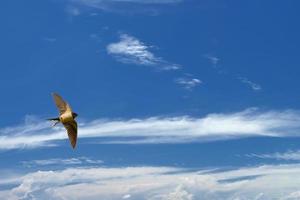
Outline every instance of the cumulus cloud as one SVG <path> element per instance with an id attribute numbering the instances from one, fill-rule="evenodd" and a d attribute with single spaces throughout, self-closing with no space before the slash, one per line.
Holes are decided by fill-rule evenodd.
<path id="1" fill-rule="evenodd" d="M 183 185 L 179 185 L 173 190 L 175 191 L 171 191 L 169 194 L 163 195 L 159 195 L 155 197 L 159 197 L 159 199 L 170 200 L 192 200 L 193 198 L 193 194 L 191 194 L 183 188 Z"/>
<path id="2" fill-rule="evenodd" d="M 101 119 L 79 124 L 79 139 L 88 138 L 106 138 L 105 142 L 110 143 L 128 143 L 132 144 L 143 143 L 168 143 L 199 142 L 219 140 L 236 138 L 262 136 L 284 137 L 293 136 L 298 137 L 300 132 L 300 112 L 295 110 L 275 111 L 262 111 L 252 108 L 241 112 L 212 114 L 199 118 L 185 116 L 171 117 L 154 117 L 142 119 L 118 120 Z M 24 125 L 0 129 L 0 149 L 31 148 L 42 146 L 57 145 L 56 141 L 68 139 L 64 128 L 61 126 L 51 128 L 48 122 L 28 122 Z"/>
<path id="3" fill-rule="evenodd" d="M 190 77 L 185 77 L 176 79 L 175 78 L 175 82 L 180 85 L 187 90 L 191 90 L 202 83 L 203 82 L 199 79 Z"/>
<path id="4" fill-rule="evenodd" d="M 258 84 L 251 81 L 244 77 L 239 77 L 238 79 L 243 83 L 249 86 L 252 90 L 257 91 L 262 90 L 262 87 Z"/>
<path id="5" fill-rule="evenodd" d="M 41 171 L 33 172 L 21 175 L 15 185 L 8 189 L 0 191 L 0 198 L 12 199 L 78 199 L 104 199 L 108 200 L 123 199 L 129 199 L 138 200 L 142 199 L 151 200 L 191 200 L 195 199 L 210 200 L 225 199 L 223 200 L 244 199 L 295 199 L 299 199 L 300 169 L 300 165 L 264 165 L 262 166 L 236 169 L 229 171 L 192 171 L 185 169 L 166 167 L 142 167 L 108 168 L 99 167 L 87 168 L 67 168 L 63 170 L 51 171 Z"/>
<path id="6" fill-rule="evenodd" d="M 168 70 L 174 70 L 179 69 L 180 65 L 170 63 L 161 58 L 156 56 L 151 52 L 150 51 L 151 46 L 149 46 L 145 44 L 136 38 L 132 36 L 125 34 L 121 34 L 120 37 L 120 41 L 115 43 L 112 43 L 107 46 L 107 53 L 113 56 L 119 61 L 125 63 L 132 63 L 137 65 L 154 66 L 161 68 L 159 69 Z"/>

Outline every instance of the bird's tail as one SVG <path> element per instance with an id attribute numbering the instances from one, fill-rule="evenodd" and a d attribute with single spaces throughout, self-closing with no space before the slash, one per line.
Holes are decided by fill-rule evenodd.
<path id="1" fill-rule="evenodd" d="M 50 119 L 46 119 L 55 123 L 51 126 L 54 126 L 60 122 L 60 119 L 58 118 L 48 118 Z"/>

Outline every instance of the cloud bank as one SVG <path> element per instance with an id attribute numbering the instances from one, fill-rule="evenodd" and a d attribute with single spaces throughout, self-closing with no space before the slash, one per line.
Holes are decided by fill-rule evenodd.
<path id="1" fill-rule="evenodd" d="M 57 200 L 74 199 L 78 200 L 85 199 L 100 199 L 113 200 L 128 199 L 139 200 L 143 199 L 148 200 L 194 200 L 198 199 L 205 200 L 245 200 L 252 199 L 259 200 L 268 199 L 295 200 L 300 198 L 300 192 L 299 188 L 300 180 L 300 165 L 263 165 L 263 166 L 243 168 L 227 171 L 218 172 L 216 171 L 192 171 L 185 169 L 166 167 L 142 167 L 108 168 L 99 167 L 89 168 L 67 168 L 63 170 L 51 171 L 38 171 L 29 173 L 22 175 L 17 179 L 10 179 L 8 178 L 2 181 L 7 183 L 12 182 L 16 185 L 4 190 L 0 190 L 0 198 L 13 199 L 59 199 Z"/>
<path id="2" fill-rule="evenodd" d="M 79 139 L 90 138 L 106 138 L 105 143 L 128 143 L 132 144 L 143 143 L 175 143 L 198 142 L 232 139 L 234 138 L 266 136 L 279 137 L 300 136 L 300 112 L 295 110 L 275 111 L 262 111 L 252 108 L 241 112 L 231 113 L 210 114 L 202 118 L 198 118 L 186 116 L 170 117 L 154 117 L 142 119 L 118 120 L 100 119 L 84 123 L 79 123 Z M 51 128 L 49 122 L 32 121 L 28 121 L 23 125 L 0 129 L 0 149 L 33 148 L 43 146 L 49 146 L 58 145 L 57 141 L 67 139 L 67 134 L 62 126 Z"/>
<path id="3" fill-rule="evenodd" d="M 150 50 L 151 46 L 148 46 L 136 38 L 132 36 L 125 34 L 121 34 L 120 37 L 120 41 L 115 43 L 112 43 L 107 46 L 107 53 L 115 57 L 119 62 L 126 63 L 130 63 L 138 65 L 152 66 L 159 67 L 159 69 L 168 70 L 175 70 L 180 68 L 180 66 L 179 65 L 170 63 L 164 60 L 163 58 L 155 56 Z"/>

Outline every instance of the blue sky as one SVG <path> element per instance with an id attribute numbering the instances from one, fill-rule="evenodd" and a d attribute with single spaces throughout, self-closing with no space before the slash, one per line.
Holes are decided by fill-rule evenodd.
<path id="1" fill-rule="evenodd" d="M 300 194 L 300 120 L 299 59 L 300 45 L 299 10 L 300 2 L 293 0 L 284 2 L 278 1 L 152 0 L 44 0 L 18 1 L 13 0 L 0 2 L 0 54 L 0 88 L 2 95 L 0 102 L 0 199 L 144 199 L 148 200 L 247 199 L 300 199 Z M 58 115 L 50 92 L 57 92 L 67 100 L 79 117 L 78 143 L 75 151 L 71 148 L 63 126 L 53 127 L 44 119 Z"/>

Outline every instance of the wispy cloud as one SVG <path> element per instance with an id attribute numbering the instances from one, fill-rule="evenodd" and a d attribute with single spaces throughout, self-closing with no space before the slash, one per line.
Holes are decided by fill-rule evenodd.
<path id="1" fill-rule="evenodd" d="M 67 13 L 68 14 L 71 16 L 75 16 L 73 17 L 78 16 L 82 13 L 81 12 L 78 7 L 71 6 L 67 6 L 65 10 Z"/>
<path id="2" fill-rule="evenodd" d="M 136 38 L 132 36 L 125 34 L 121 34 L 120 37 L 120 41 L 115 43 L 112 43 L 107 46 L 107 53 L 113 56 L 119 61 L 125 63 L 132 63 L 137 65 L 154 66 L 161 68 L 159 69 L 168 70 L 175 70 L 180 68 L 180 66 L 179 65 L 170 63 L 164 60 L 163 58 L 155 56 L 150 50 L 151 46 L 145 44 Z"/>
<path id="3" fill-rule="evenodd" d="M 57 41 L 57 39 L 56 38 L 48 37 L 44 37 L 42 38 L 45 42 L 46 41 L 50 43 L 53 43 Z"/>
<path id="4" fill-rule="evenodd" d="M 262 86 L 254 82 L 249 80 L 248 78 L 237 75 L 238 74 L 227 72 L 229 71 L 225 69 L 221 69 L 218 65 L 220 61 L 220 58 L 217 57 L 209 54 L 207 54 L 203 55 L 203 57 L 209 60 L 209 61 L 216 70 L 221 74 L 226 75 L 234 79 L 237 79 L 242 83 L 246 85 L 251 88 L 251 89 L 255 91 L 259 91 L 262 90 Z"/>
<path id="5" fill-rule="evenodd" d="M 239 80 L 243 83 L 249 86 L 252 90 L 257 91 L 262 90 L 262 87 L 258 84 L 251 81 L 244 77 L 238 77 Z"/>
<path id="6" fill-rule="evenodd" d="M 296 151 L 291 151 L 283 152 L 278 152 L 270 154 L 248 154 L 245 156 L 251 157 L 255 157 L 265 159 L 270 159 L 283 160 L 296 161 L 300 161 L 300 150 Z"/>
<path id="7" fill-rule="evenodd" d="M 37 160 L 23 161 L 21 162 L 24 166 L 29 167 L 41 165 L 41 166 L 52 165 L 58 165 L 56 164 L 63 165 L 75 165 L 92 164 L 101 164 L 104 162 L 100 160 L 95 160 L 85 157 L 80 157 L 78 158 L 69 158 L 65 159 L 59 158 L 55 158 L 43 160 Z"/>
<path id="8" fill-rule="evenodd" d="M 217 63 L 218 64 L 220 60 L 218 57 L 208 54 L 207 54 L 203 55 L 203 56 L 208 59 L 213 66 L 213 67 L 217 67 Z"/>
<path id="9" fill-rule="evenodd" d="M 101 7 L 101 5 L 108 3 L 129 3 L 146 4 L 170 4 L 179 3 L 183 1 L 184 0 L 70 0 L 74 2 L 79 2 L 88 6 L 93 7 Z"/>
<path id="10" fill-rule="evenodd" d="M 195 118 L 186 116 L 172 117 L 154 117 L 143 119 L 119 120 L 107 120 L 101 119 L 86 123 L 79 124 L 79 139 L 95 137 L 100 139 L 104 137 L 109 138 L 104 142 L 111 143 L 129 143 L 133 144 L 140 143 L 164 143 L 201 142 L 235 138 L 261 136 L 287 137 L 290 136 L 300 136 L 300 112 L 295 110 L 275 111 L 260 111 L 256 109 L 248 109 L 244 111 L 233 113 L 210 114 L 201 118 Z M 49 128 L 49 124 L 45 122 L 40 123 L 36 122 L 31 122 L 24 125 L 0 129 L 0 149 L 28 148 L 32 148 L 40 146 L 47 146 L 57 144 L 56 141 L 68 139 L 63 127 L 59 127 Z"/>
<path id="11" fill-rule="evenodd" d="M 183 78 L 179 78 L 175 79 L 175 82 L 180 85 L 184 88 L 188 90 L 191 90 L 196 87 L 200 85 L 201 83 L 202 85 L 202 81 L 199 79 L 191 77 L 181 77 Z"/>
<path id="12" fill-rule="evenodd" d="M 89 10 L 94 9 L 93 14 L 95 10 L 118 13 L 135 14 L 143 13 L 152 15 L 156 15 L 159 14 L 161 6 L 175 5 L 180 3 L 184 1 L 185 0 L 70 0 L 66 1 L 73 7 L 80 8 L 82 8 L 82 10 Z"/>
<path id="13" fill-rule="evenodd" d="M 166 167 L 143 167 L 109 168 L 98 167 L 90 168 L 67 168 L 63 170 L 51 171 L 40 171 L 29 173 L 22 175 L 17 179 L 6 178 L 1 180 L 5 183 L 12 181 L 16 185 L 9 189 L 0 191 L 0 198 L 9 199 L 79 199 L 107 199 L 111 200 L 120 199 L 129 199 L 138 200 L 142 199 L 151 200 L 193 200 L 200 199 L 205 200 L 228 199 L 282 199 L 299 199 L 300 195 L 299 187 L 300 181 L 300 165 L 263 165 L 263 166 L 243 168 L 227 171 L 218 172 L 216 171 L 190 171 L 186 169 Z"/>

